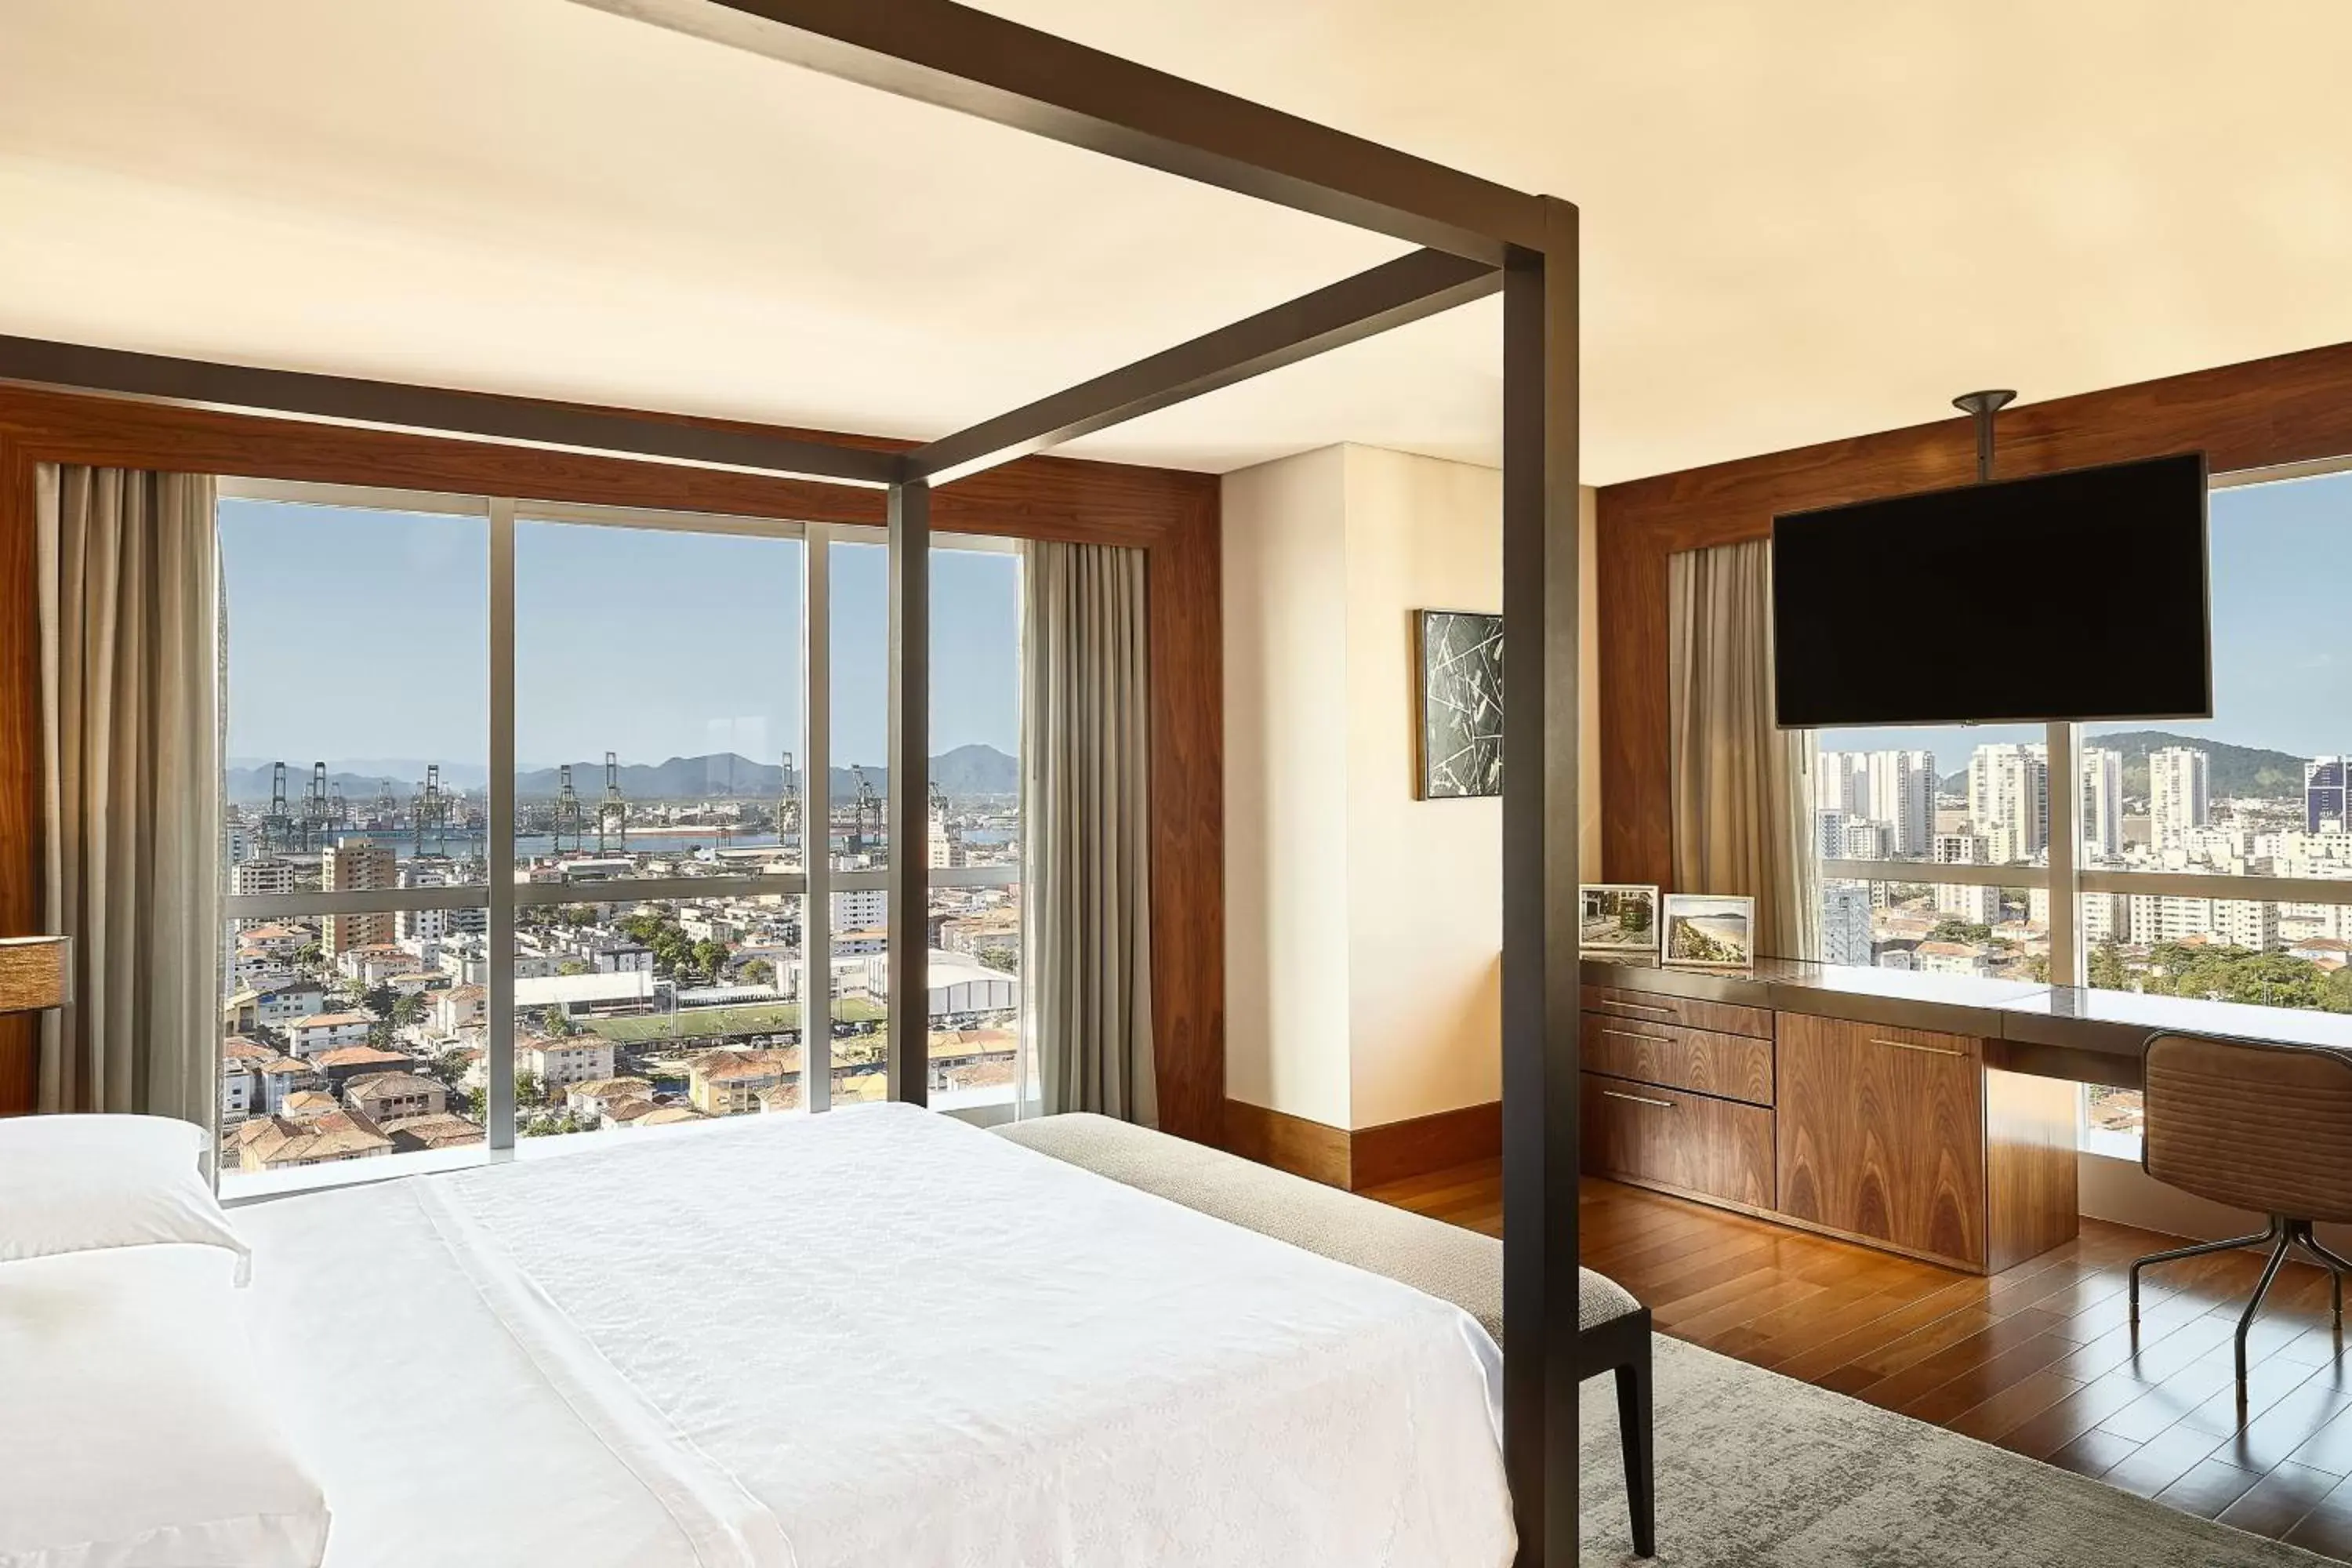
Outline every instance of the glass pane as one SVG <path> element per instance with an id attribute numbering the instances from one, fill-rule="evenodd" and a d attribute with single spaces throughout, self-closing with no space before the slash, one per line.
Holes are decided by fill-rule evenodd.
<path id="1" fill-rule="evenodd" d="M 802 1110 L 803 910 L 799 895 L 675 900 L 624 900 L 527 907 L 519 910 L 514 978 L 517 1131 L 526 1137 L 652 1128 L 731 1115 Z"/>
<path id="2" fill-rule="evenodd" d="M 1819 731 L 1814 782 L 1816 848 L 1822 858 L 1950 864 L 2046 865 L 2049 816 L 2046 732 L 2039 726 Z"/>
<path id="3" fill-rule="evenodd" d="M 488 522 L 484 516 L 223 498 L 216 510 L 226 608 L 227 751 L 225 837 L 231 894 L 291 893 L 320 887 L 322 851 L 339 840 L 381 846 L 397 866 L 390 879 L 351 886 L 473 885 L 486 881 L 488 721 Z"/>
<path id="4" fill-rule="evenodd" d="M 927 1018 L 929 1104 L 940 1110 L 1012 1103 L 1020 1050 L 1021 889 L 1008 885 L 933 889 L 926 935 L 929 940 Z M 888 971 L 887 895 L 877 889 L 834 893 L 834 1097 L 836 1104 L 887 1098 Z"/>
<path id="5" fill-rule="evenodd" d="M 942 547 L 932 553 L 931 821 L 929 864 L 934 867 L 1015 866 L 1021 858 L 1020 718 L 1022 651 L 1021 557 L 1009 552 Z"/>
<path id="6" fill-rule="evenodd" d="M 339 1178 L 355 1163 L 415 1155 L 425 1165 L 474 1156 L 483 1146 L 478 984 L 466 984 L 465 941 L 486 929 L 486 908 L 443 911 L 384 911 L 231 924 L 226 933 L 220 1068 L 221 1179 L 224 1193 L 272 1190 Z"/>
<path id="7" fill-rule="evenodd" d="M 1823 883 L 1822 946 L 1824 962 L 1957 975 L 2047 982 L 2049 945 L 2048 900 L 2044 889 L 1950 884 L 1832 881 Z"/>
<path id="8" fill-rule="evenodd" d="M 2352 967 L 2347 966 L 2347 936 L 2352 936 L 2352 905 L 2313 905 L 2133 893 L 2084 895 L 2082 900 L 2089 979 L 2092 987 L 2260 1005 L 2352 1012 Z"/>
<path id="9" fill-rule="evenodd" d="M 587 884 L 620 879 L 730 874 L 798 868 L 799 778 L 792 756 L 802 730 L 803 544 L 797 540 L 523 520 L 516 525 L 516 870 L 532 881 Z"/>
<path id="10" fill-rule="evenodd" d="M 2346 604 L 2352 603 L 2352 557 L 2342 546 L 2352 526 L 2352 473 L 2221 489 L 2210 500 L 2215 717 L 2210 721 L 2084 726 L 2086 867 L 2339 879 L 2352 879 L 2352 822 L 2347 816 L 2347 752 L 2352 752 L 2352 663 L 2337 653 Z M 2276 945 L 2294 940 L 2283 918 L 2275 933 L 2249 926 L 2243 934 Z"/>

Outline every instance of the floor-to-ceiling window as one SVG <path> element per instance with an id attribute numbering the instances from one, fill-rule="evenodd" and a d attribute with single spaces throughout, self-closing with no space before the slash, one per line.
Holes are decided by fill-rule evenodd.
<path id="1" fill-rule="evenodd" d="M 887 902 L 888 643 L 879 531 L 316 487 L 227 483 L 222 500 L 228 723 L 222 1075 L 225 1188 L 263 1188 L 303 1182 L 472 1160 L 523 1139 L 649 1130 L 728 1115 L 803 1113 L 883 1092 L 889 942 L 927 943 L 932 1103 L 985 1118 L 1010 1108 L 1020 1053 L 1019 555 L 998 541 L 935 541 L 929 862 L 934 905 L 919 926 L 896 920 Z"/>
<path id="2" fill-rule="evenodd" d="M 2198 722 L 1824 733 L 1815 775 L 1817 828 L 1824 874 L 1824 944 L 1831 960 L 2087 985 L 2242 1004 L 2352 1011 L 2352 653 L 2343 631 L 2352 595 L 2352 472 L 2340 468 L 2291 478 L 2222 476 L 2210 497 L 2214 719 Z M 2051 757 L 2073 749 L 2079 897 L 2053 910 L 2051 898 Z M 1913 658 L 2033 658 L 1973 628 L 1883 626 L 1873 634 Z M 2093 1088 L 2085 1093 L 2084 1143 L 2123 1153 L 2136 1144 L 2141 1108 L 2136 1092 Z M 2080 968 L 2053 975 L 2052 952 L 2070 942 Z M 1924 799 L 1929 849 L 1919 855 Z"/>

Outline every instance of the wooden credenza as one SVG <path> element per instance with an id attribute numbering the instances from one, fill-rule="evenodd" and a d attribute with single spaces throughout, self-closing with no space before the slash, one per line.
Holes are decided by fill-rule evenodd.
<path id="1" fill-rule="evenodd" d="M 1979 1037 L 1588 983 L 1582 991 L 1583 1159 L 1587 1171 L 1978 1272 L 1994 1272 L 2069 1239 L 2077 1232 L 2074 1085 L 1994 1069 Z"/>

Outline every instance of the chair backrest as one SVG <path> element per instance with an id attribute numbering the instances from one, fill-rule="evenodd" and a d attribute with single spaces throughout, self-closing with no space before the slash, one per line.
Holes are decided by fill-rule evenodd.
<path id="1" fill-rule="evenodd" d="M 2151 1175 L 2204 1198 L 2269 1215 L 2320 1221 L 2352 1221 L 2352 1051 L 2167 1033 L 2154 1037 L 2144 1047 L 2146 1122 L 2143 1165 Z"/>

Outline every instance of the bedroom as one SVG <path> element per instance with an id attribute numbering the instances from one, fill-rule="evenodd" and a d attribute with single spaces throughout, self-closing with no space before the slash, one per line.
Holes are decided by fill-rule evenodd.
<path id="1" fill-rule="evenodd" d="M 2197 449 L 2220 480 L 2325 464 L 2351 446 L 2325 190 L 2338 132 L 2292 83 L 2323 50 L 2155 30 L 2129 47 L 2068 22 L 2030 58 L 1940 26 L 1822 7 L 1802 38 L 1685 18 L 1329 5 L 1278 24 L 1197 8 L 1016 17 L 1176 75 L 1045 70 L 1104 58 L 947 5 L 822 16 L 775 40 L 722 5 L 11 8 L 1 412 L 10 1110 L 138 1111 L 218 1135 L 207 1163 L 253 1283 L 221 1312 L 450 1323 L 447 1415 L 386 1399 L 322 1423 L 310 1400 L 255 1418 L 294 1435 L 337 1522 L 329 1561 L 420 1550 L 420 1512 L 452 1561 L 558 1548 L 561 1485 L 619 1561 L 1356 1559 L 1373 1521 L 1470 1561 L 1604 1561 L 1634 1546 L 1653 1462 L 1669 1562 L 1740 1521 L 1794 1529 L 1786 1498 L 1694 1440 L 1685 1346 L 1749 1364 L 1880 1326 L 1738 1428 L 1753 1451 L 1777 1419 L 1820 1436 L 1881 1401 L 1967 1454 L 1976 1505 L 2046 1473 L 2052 1506 L 2179 1550 L 2337 1542 L 2325 1274 L 2280 1274 L 2242 1381 L 2226 1331 L 2263 1267 L 2259 1252 L 2149 1274 L 2148 1330 L 2094 1371 L 2145 1233 L 2221 1237 L 2245 1202 L 2199 1208 L 2100 1133 L 2160 1119 L 2135 1098 L 2137 1027 L 2326 1045 L 2329 834 L 2195 782 L 2197 732 L 2103 745 L 2055 718 L 1984 764 L 2059 776 L 2118 757 L 2114 863 L 2066 853 L 2105 796 L 2055 790 L 2015 847 L 1970 817 L 1974 741 L 1826 735 L 1801 763 L 1929 752 L 1935 836 L 1986 842 L 1914 853 L 1865 789 L 1786 874 L 1694 862 L 1681 817 L 1774 778 L 1769 731 L 1694 780 L 1676 728 L 1677 557 L 1752 541 L 1776 515 L 1967 481 L 1968 424 L 1944 405 L 1967 385 L 2014 381 L 2027 400 L 2000 417 L 2003 476 Z M 2004 1130 L 2037 1126 L 2030 1215 L 1976 1204 L 1923 1242 L 1802 1200 L 1778 1166 L 1809 1115 L 1793 1017 L 1969 1041 L 1971 1081 L 2015 1092 L 1955 1148 L 2006 1172 Z M 1640 973 L 1598 954 L 1591 1011 L 1732 1009 L 1674 1021 L 1779 1068 L 1778 1097 L 1709 1092 L 1621 1057 L 1579 1002 L 1566 913 L 1580 882 L 1758 900 L 1756 965 L 1744 973 Z M 1364 1358 L 1293 1393 L 1294 1427 L 1358 1401 L 1370 1444 L 1419 1389 L 1460 1428 L 1354 1469 L 1225 1405 L 1216 1453 L 1097 1477 L 1130 1534 L 1074 1538 L 1079 1481 L 1013 1498 L 1007 1479 L 1163 1408 L 1139 1365 L 1201 1399 L 1312 1342 Z M 1525 617 L 1502 799 L 1428 775 L 1419 611 Z M 2256 744 L 2315 765 L 2342 747 L 2231 728 L 2264 618 L 2221 590 L 2276 568 L 2256 545 L 2262 485 L 2213 500 L 2210 762 Z M 1632 1452 L 1564 1266 L 1586 1258 L 1654 1312 L 1660 1384 L 1654 1458 Z M 1695 1093 L 1772 1152 L 1729 1181 L 1594 1112 Z M 463 1432 L 499 1435 L 479 1390 L 528 1386 L 537 1457 L 471 1515 Z M 2240 123 L 2191 132 L 2051 94 L 2084 60 L 2115 61 L 2118 99 L 2222 90 Z M 2026 1022 L 1943 981 L 2248 1010 Z M 2074 1444 L 2084 1489 L 1939 1428 L 1996 1438 L 2134 1387 L 2043 1455 Z M 2153 194 L 2274 150 L 2229 220 L 2183 231 Z M 814 1398 L 784 1460 L 719 1369 L 751 1364 Z M 1370 1190 L 1492 1227 L 1516 1169 L 1519 1242 L 1390 1230 Z M 1797 983 L 1769 962 L 1865 948 L 1885 1009 Z M 1916 186 L 1947 130 L 1928 107 L 1994 102 L 1999 144 Z M 1068 1110 L 1171 1135 L 1034 1162 Z M 363 1374 L 332 1335 L 288 1342 L 305 1387 Z"/>

